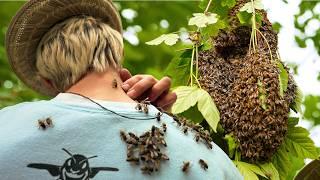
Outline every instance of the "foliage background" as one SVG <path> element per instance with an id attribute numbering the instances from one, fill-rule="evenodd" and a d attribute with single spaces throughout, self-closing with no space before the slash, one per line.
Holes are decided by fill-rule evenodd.
<path id="1" fill-rule="evenodd" d="M 145 42 L 155 38 L 162 34 L 179 30 L 181 27 L 185 27 L 193 12 L 199 11 L 197 1 L 149 1 L 139 2 L 121 1 L 116 3 L 121 13 L 123 22 L 125 43 L 125 60 L 124 66 L 128 68 L 133 74 L 142 73 L 146 73 L 151 74 L 158 78 L 165 75 L 165 70 L 168 64 L 176 52 L 172 47 L 162 45 L 155 47 L 146 45 Z M 24 2 L 22 1 L 0 1 L 0 102 L 0 108 L 26 101 L 31 101 L 49 98 L 40 95 L 23 85 L 13 73 L 7 61 L 4 45 L 5 33 L 10 20 L 15 13 Z M 296 45 L 302 48 L 314 48 L 317 53 L 317 61 L 319 61 L 320 47 L 320 1 L 299 1 L 300 5 L 292 22 L 296 27 L 295 36 Z M 307 123 L 310 130 L 315 129 L 320 125 L 320 89 L 314 94 L 306 94 L 304 100 L 304 112 L 303 116 Z M 297 78 L 307 72 L 298 71 L 300 64 L 290 64 L 293 68 Z M 303 165 L 302 162 L 296 162 L 297 170 Z M 314 33 L 309 32 L 310 26 L 315 27 Z M 275 22 L 275 28 L 281 28 L 281 24 Z M 305 59 L 302 61 L 314 61 L 314 59 Z M 320 140 L 314 139 L 319 146 Z M 318 81 L 320 81 L 320 72 L 318 76 Z M 180 47 L 183 48 L 183 44 L 179 44 Z M 302 89 L 308 89 L 308 87 L 302 87 Z M 276 2 L 282 0 L 272 0 Z"/>

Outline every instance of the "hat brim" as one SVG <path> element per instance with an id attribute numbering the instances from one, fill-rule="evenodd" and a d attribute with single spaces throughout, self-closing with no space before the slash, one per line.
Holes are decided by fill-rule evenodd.
<path id="1" fill-rule="evenodd" d="M 84 15 L 91 16 L 102 20 L 116 30 L 122 33 L 122 29 L 121 20 L 117 10 L 114 6 L 111 0 L 31 0 L 26 3 L 17 13 L 12 20 L 7 31 L 6 38 L 6 48 L 9 62 L 13 70 L 20 79 L 28 86 L 34 90 L 44 95 L 51 96 L 55 96 L 58 92 L 52 88 L 38 75 L 36 65 L 36 52 L 39 42 L 46 32 L 56 24 L 73 16 Z"/>

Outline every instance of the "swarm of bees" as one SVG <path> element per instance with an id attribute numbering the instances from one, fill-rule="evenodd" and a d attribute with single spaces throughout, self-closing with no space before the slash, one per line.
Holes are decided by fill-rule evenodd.
<path id="1" fill-rule="evenodd" d="M 265 11 L 261 10 L 263 18 L 259 29 L 268 42 L 265 41 L 262 36 L 258 34 L 258 45 L 256 46 L 257 52 L 249 51 L 251 30 L 252 27 L 242 26 L 235 15 L 239 12 L 239 9 L 248 1 L 240 0 L 234 8 L 228 13 L 235 18 L 231 21 L 230 30 L 220 32 L 217 37 L 213 37 L 213 50 L 199 52 L 199 70 L 200 76 L 199 80 L 201 87 L 207 91 L 214 100 L 219 110 L 221 119 L 220 122 L 226 134 L 231 133 L 235 135 L 236 141 L 240 143 L 238 150 L 243 158 L 251 162 L 260 162 L 269 161 L 282 143 L 287 130 L 287 123 L 289 111 L 289 107 L 294 104 L 294 100 L 296 95 L 296 86 L 292 76 L 289 73 L 288 84 L 288 88 L 281 97 L 279 91 L 279 70 L 277 64 L 277 34 L 272 29 L 271 24 L 268 20 Z M 258 81 L 261 85 L 264 91 L 259 91 Z M 198 141 L 202 138 L 198 135 L 194 138 Z M 261 101 L 261 92 L 263 92 L 264 101 Z"/>
<path id="2" fill-rule="evenodd" d="M 135 108 L 137 110 L 141 112 L 145 112 L 143 113 L 148 114 L 149 110 L 148 109 L 148 105 L 152 104 L 150 103 L 152 102 L 148 99 L 150 98 L 146 98 L 146 99 L 141 101 L 138 103 L 137 104 Z M 158 115 L 157 120 L 160 121 L 160 119 L 161 115 Z"/>
<path id="3" fill-rule="evenodd" d="M 50 127 L 51 128 L 54 126 L 53 123 L 52 119 L 49 117 L 44 119 L 39 119 L 38 122 L 38 128 L 44 130 L 45 130 Z"/>
<path id="4" fill-rule="evenodd" d="M 127 143 L 127 161 L 137 165 L 141 164 L 141 170 L 143 173 L 150 174 L 160 169 L 160 165 L 162 161 L 168 161 L 169 157 L 162 151 L 167 145 L 166 141 L 165 141 L 164 137 L 166 130 L 166 126 L 163 122 L 162 126 L 163 130 L 155 126 L 152 126 L 151 130 L 145 132 L 141 135 L 139 137 L 135 134 L 131 132 L 127 133 L 123 131 L 120 131 L 120 136 L 123 141 Z"/>

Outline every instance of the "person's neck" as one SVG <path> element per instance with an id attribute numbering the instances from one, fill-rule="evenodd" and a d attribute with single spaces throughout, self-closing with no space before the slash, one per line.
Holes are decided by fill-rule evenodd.
<path id="1" fill-rule="evenodd" d="M 66 91 L 66 93 L 70 92 L 73 93 L 77 93 L 90 98 L 98 100 L 114 101 L 121 102 L 136 102 L 130 98 L 123 90 L 121 87 L 122 83 L 122 81 L 119 76 L 119 72 L 118 74 L 116 70 L 109 70 L 107 71 L 102 73 L 92 72 L 88 74 L 70 88 Z M 116 88 L 114 82 L 115 79 L 117 82 Z"/>

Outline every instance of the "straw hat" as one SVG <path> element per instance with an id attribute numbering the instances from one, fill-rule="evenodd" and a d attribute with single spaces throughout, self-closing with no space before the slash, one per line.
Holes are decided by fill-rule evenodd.
<path id="1" fill-rule="evenodd" d="M 38 44 L 45 33 L 56 24 L 70 17 L 80 15 L 86 15 L 102 19 L 112 27 L 121 33 L 122 31 L 121 20 L 118 13 L 111 0 L 30 0 L 19 10 L 10 23 L 6 36 L 6 48 L 9 61 L 12 68 L 17 75 L 25 84 L 41 94 L 51 96 L 55 96 L 58 92 L 51 88 L 37 75 L 36 60 L 36 52 Z"/>

